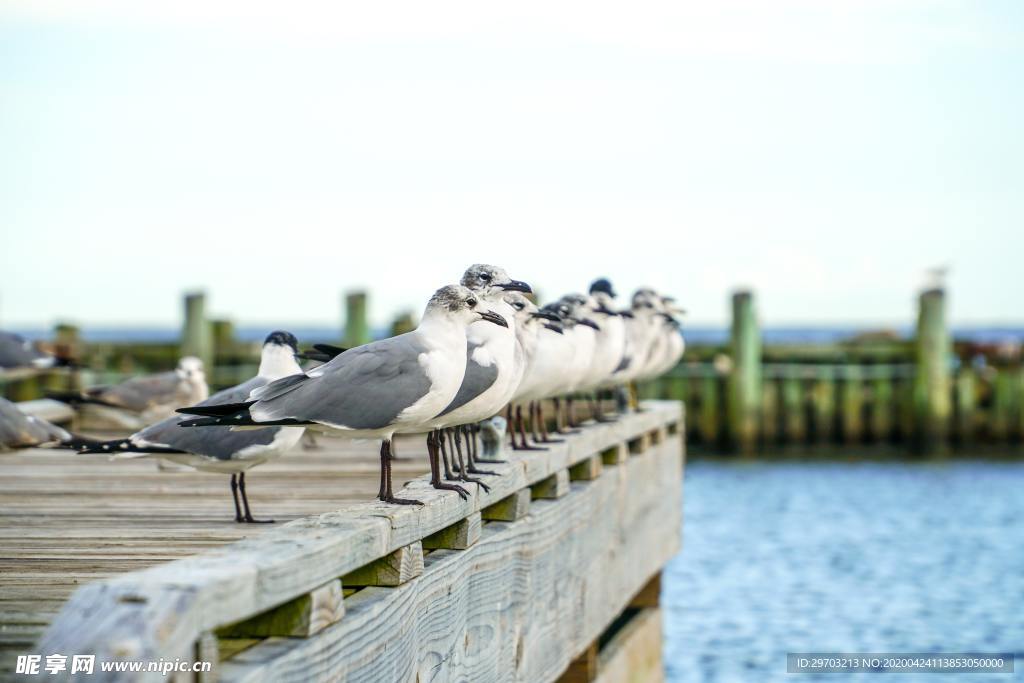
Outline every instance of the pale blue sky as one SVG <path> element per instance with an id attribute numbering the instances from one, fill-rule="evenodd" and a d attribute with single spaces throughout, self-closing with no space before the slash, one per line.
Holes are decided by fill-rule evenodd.
<path id="1" fill-rule="evenodd" d="M 723 321 L 730 287 L 753 285 L 767 322 L 906 322 L 927 266 L 951 264 L 952 318 L 961 323 L 1024 321 L 1019 272 L 1024 244 L 1024 5 L 1017 1 L 889 0 L 658 2 L 383 3 L 262 5 L 237 2 L 181 2 L 162 8 L 120 0 L 93 3 L 8 0 L 0 11 L 0 327 L 54 322 L 177 324 L 182 289 L 206 287 L 214 313 L 245 323 L 336 323 L 343 289 L 370 286 L 378 322 L 402 308 L 420 309 L 428 294 L 476 261 L 497 263 L 551 295 L 585 287 L 593 276 L 610 275 L 623 291 L 647 283 L 678 295 L 697 324 Z"/>

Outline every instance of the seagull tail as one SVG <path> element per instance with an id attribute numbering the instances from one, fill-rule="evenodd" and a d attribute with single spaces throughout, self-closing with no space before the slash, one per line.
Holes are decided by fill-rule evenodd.
<path id="1" fill-rule="evenodd" d="M 309 360 L 325 363 L 349 349 L 328 344 L 314 344 L 312 349 L 295 355 L 300 359 Z"/>
<path id="2" fill-rule="evenodd" d="M 109 403 L 95 397 L 90 396 L 84 392 L 72 391 L 52 391 L 45 394 L 47 398 L 70 405 L 93 404 L 114 407 Z"/>
<path id="3" fill-rule="evenodd" d="M 171 447 L 156 445 L 149 445 L 143 446 L 132 443 L 130 438 L 105 441 L 99 441 L 88 439 L 83 439 L 79 454 L 100 454 L 125 453 L 129 452 L 138 453 L 173 454 L 186 452 Z"/>

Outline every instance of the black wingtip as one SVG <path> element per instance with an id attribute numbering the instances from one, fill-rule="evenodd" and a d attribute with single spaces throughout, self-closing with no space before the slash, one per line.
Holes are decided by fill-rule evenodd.
<path id="1" fill-rule="evenodd" d="M 182 414 L 212 417 L 221 417 L 233 415 L 239 412 L 245 411 L 257 401 L 254 400 L 238 403 L 194 406 L 176 409 L 175 412 Z"/>

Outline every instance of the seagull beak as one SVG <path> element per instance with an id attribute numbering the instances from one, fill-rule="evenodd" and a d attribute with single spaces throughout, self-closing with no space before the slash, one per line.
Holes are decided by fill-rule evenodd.
<path id="1" fill-rule="evenodd" d="M 635 316 L 631 311 L 625 310 L 618 313 L 621 317 L 628 318 L 635 318 Z"/>
<path id="2" fill-rule="evenodd" d="M 600 329 L 598 324 L 592 320 L 585 318 L 577 319 L 577 323 L 587 326 L 599 331 Z"/>
<path id="3" fill-rule="evenodd" d="M 561 318 L 555 314 L 545 311 L 536 311 L 529 314 L 534 318 L 538 318 L 548 320 L 554 322 L 560 322 Z"/>
<path id="4" fill-rule="evenodd" d="M 607 316 L 612 316 L 617 315 L 617 313 L 603 305 L 601 305 L 595 308 L 596 312 L 603 314 Z"/>
<path id="5" fill-rule="evenodd" d="M 563 329 L 559 326 L 549 323 L 544 323 L 544 327 L 555 332 L 559 334 L 564 334 Z"/>
<path id="6" fill-rule="evenodd" d="M 487 321 L 508 328 L 508 323 L 503 316 L 495 312 L 489 310 L 478 313 L 482 319 Z"/>
<path id="7" fill-rule="evenodd" d="M 528 294 L 532 294 L 532 288 L 525 282 L 514 280 L 510 280 L 509 282 L 496 285 L 501 289 L 505 290 L 522 292 Z"/>

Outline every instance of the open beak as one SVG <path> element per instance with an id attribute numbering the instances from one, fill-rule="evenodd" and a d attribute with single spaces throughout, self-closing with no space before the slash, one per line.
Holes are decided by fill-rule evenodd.
<path id="1" fill-rule="evenodd" d="M 582 325 L 587 326 L 599 331 L 600 329 L 598 324 L 592 320 L 585 318 L 577 319 L 577 323 Z"/>
<path id="2" fill-rule="evenodd" d="M 563 329 L 559 326 L 549 323 L 544 323 L 544 327 L 555 332 L 559 334 L 564 334 Z"/>
<path id="3" fill-rule="evenodd" d="M 510 282 L 498 284 L 498 287 L 505 290 L 522 292 L 528 294 L 532 294 L 532 288 L 525 282 L 514 280 L 508 281 Z"/>
<path id="4" fill-rule="evenodd" d="M 478 313 L 482 319 L 487 321 L 507 328 L 508 324 L 504 317 L 495 312 L 489 310 L 487 311 L 483 311 Z"/>
<path id="5" fill-rule="evenodd" d="M 554 322 L 560 322 L 561 318 L 556 314 L 545 311 L 536 311 L 529 314 L 534 318 L 538 318 L 548 320 Z"/>

